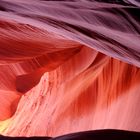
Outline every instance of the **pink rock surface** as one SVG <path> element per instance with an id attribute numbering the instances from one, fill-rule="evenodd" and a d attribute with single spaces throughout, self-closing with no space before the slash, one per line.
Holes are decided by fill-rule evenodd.
<path id="1" fill-rule="evenodd" d="M 122 4 L 112 4 L 86 1 L 68 2 L 38 1 L 6 0 L 2 0 L 0 7 L 4 7 L 0 12 L 0 133 L 4 135 L 13 136 L 57 136 L 73 132 L 108 128 L 140 131 L 140 101 L 140 40 L 139 31 L 140 29 L 139 22 L 132 14 L 127 11 L 133 9 L 135 5 L 126 6 Z M 108 11 L 115 8 L 124 14 L 115 14 L 115 11 Z M 79 7 L 79 12 L 75 9 Z M 128 23 L 127 18 L 130 20 Z M 119 22 L 114 22 L 115 20 Z M 137 8 L 139 9 L 136 3 Z"/>

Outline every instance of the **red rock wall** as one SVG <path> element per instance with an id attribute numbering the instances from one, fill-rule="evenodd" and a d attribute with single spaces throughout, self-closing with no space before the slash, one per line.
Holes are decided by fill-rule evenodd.
<path id="1" fill-rule="evenodd" d="M 139 100 L 140 96 L 140 66 L 139 27 L 138 23 L 126 9 L 121 11 L 129 17 L 132 21 L 127 24 L 126 19 L 122 17 L 123 22 L 115 23 L 111 20 L 119 19 L 120 15 L 116 15 L 112 12 L 107 11 L 113 7 L 120 9 L 126 6 L 122 5 L 108 4 L 103 3 L 101 4 L 94 2 L 94 10 L 88 14 L 88 8 L 92 8 L 89 2 L 85 3 L 81 2 L 74 5 L 80 7 L 81 15 L 78 21 L 74 20 L 72 15 L 80 15 L 77 11 L 70 12 L 66 7 L 73 3 L 59 3 L 57 1 L 55 6 L 53 2 L 40 3 L 36 2 L 31 6 L 31 2 L 15 1 L 11 2 L 8 0 L 1 3 L 3 7 L 7 8 L 7 12 L 0 11 L 0 133 L 9 136 L 56 136 L 73 132 L 108 128 L 129 130 L 140 131 L 140 122 L 139 118 L 140 114 L 139 108 L 140 104 Z M 62 7 L 64 14 L 60 13 L 58 14 L 61 24 L 57 21 L 55 13 L 51 12 L 49 5 L 52 9 L 58 6 L 60 7 L 55 9 L 60 12 Z M 94 15 L 90 22 L 84 19 L 80 19 L 83 13 L 86 15 Z M 102 18 L 110 20 L 111 28 L 106 25 L 110 22 L 102 22 L 97 18 L 99 13 Z M 46 14 L 47 18 L 43 14 L 43 4 L 48 10 L 50 15 Z M 23 10 L 26 6 L 34 11 Z M 118 26 L 114 30 L 114 24 Z M 15 10 L 10 13 L 9 9 Z M 133 8 L 132 4 L 131 6 L 126 8 Z M 101 12 L 106 10 L 106 14 Z M 71 13 L 71 18 L 67 17 Z M 38 14 L 41 14 L 38 20 Z M 84 12 L 81 11 L 83 6 Z M 7 17 L 3 17 L 6 13 Z M 92 24 L 93 18 L 95 22 Z M 131 28 L 133 24 L 135 27 Z"/>

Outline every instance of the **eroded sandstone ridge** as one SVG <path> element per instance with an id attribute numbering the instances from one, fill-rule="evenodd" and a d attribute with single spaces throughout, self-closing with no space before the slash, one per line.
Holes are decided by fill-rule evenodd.
<path id="1" fill-rule="evenodd" d="M 139 16 L 134 11 L 139 12 L 139 6 L 138 2 L 116 2 L 110 3 L 95 1 L 82 0 L 78 1 L 41 1 L 37 0 L 33 1 L 13 0 L 2 0 L 0 3 L 0 133 L 9 136 L 50 136 L 52 137 L 75 132 L 100 129 L 120 129 L 140 132 L 140 112 L 139 108 L 140 104 L 139 100 L 140 98 L 140 35 Z"/>

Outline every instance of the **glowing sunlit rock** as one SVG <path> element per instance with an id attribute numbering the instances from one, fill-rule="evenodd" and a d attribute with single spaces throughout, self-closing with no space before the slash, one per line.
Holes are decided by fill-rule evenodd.
<path id="1" fill-rule="evenodd" d="M 140 35 L 140 30 L 139 17 L 133 13 L 134 7 L 139 11 L 139 4 L 129 1 L 129 3 L 112 3 L 83 1 L 67 2 L 42 1 L 4 0 L 0 2 L 0 134 L 11 136 L 50 136 L 52 137 L 75 132 L 102 129 L 120 129 L 140 132 L 140 112 L 139 108 L 140 104 Z"/>

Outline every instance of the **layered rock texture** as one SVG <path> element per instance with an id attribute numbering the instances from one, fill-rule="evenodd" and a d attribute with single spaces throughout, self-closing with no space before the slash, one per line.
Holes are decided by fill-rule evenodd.
<path id="1" fill-rule="evenodd" d="M 103 129 L 119 129 L 140 132 L 140 51 L 140 18 L 138 14 L 140 11 L 139 2 L 130 0 L 120 1 L 108 1 L 110 2 L 100 1 L 77 0 L 71 1 L 52 1 L 31 0 L 27 1 L 19 0 L 1 0 L 0 3 L 0 134 L 8 136 L 47 136 L 54 137 L 74 132 Z"/>

